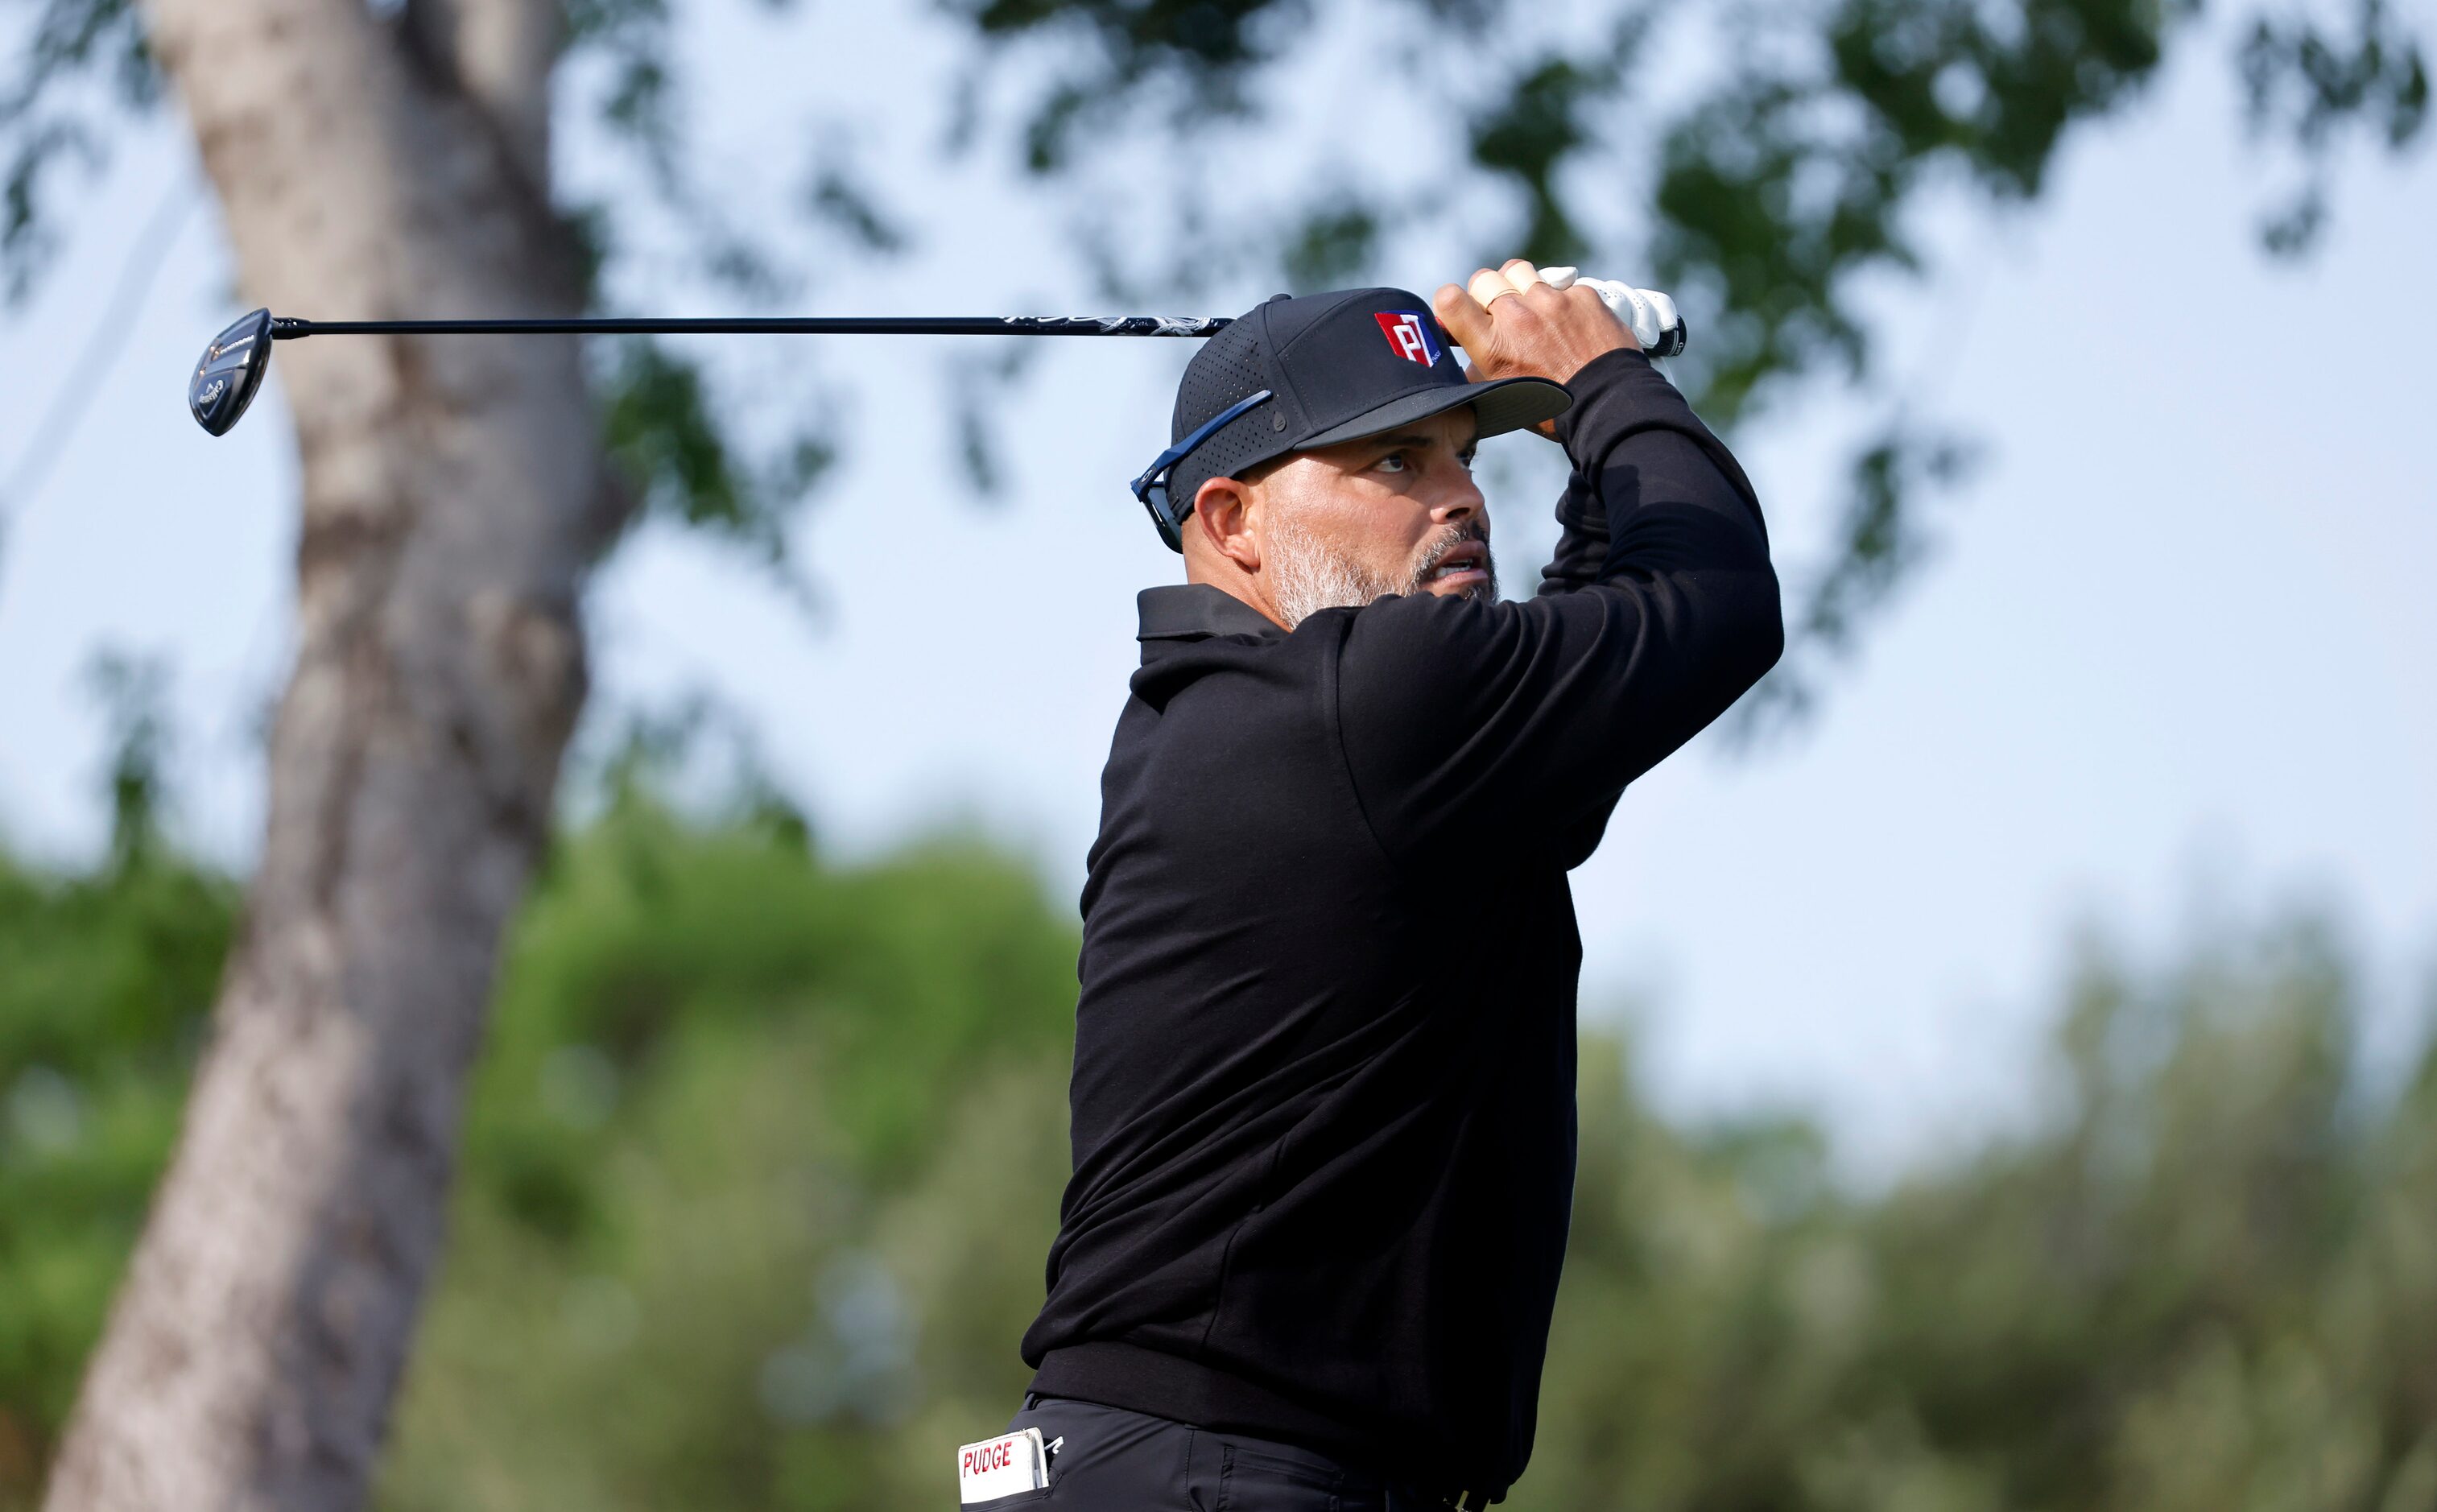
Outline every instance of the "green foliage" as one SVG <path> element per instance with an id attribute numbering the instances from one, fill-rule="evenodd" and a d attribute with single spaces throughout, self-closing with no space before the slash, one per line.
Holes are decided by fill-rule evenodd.
<path id="1" fill-rule="evenodd" d="M 673 81 L 669 70 L 671 15 L 668 0 L 569 0 L 564 9 L 567 44 L 572 54 L 598 56 L 608 73 L 608 82 L 599 97 L 599 118 L 612 132 L 638 148 L 654 169 L 655 184 L 665 192 L 674 188 L 679 169 L 680 136 L 673 111 Z"/>
<path id="2" fill-rule="evenodd" d="M 2175 1511 L 2246 1507 L 2424 1509 L 2437 1488 L 2437 1053 L 2401 1084 L 2360 1062 L 2355 989 L 2335 937 L 2306 917 L 2208 942 L 2170 968 L 2143 972 L 2095 941 L 2059 1004 L 2042 1116 L 2015 1134 L 1869 1194 L 1838 1183 L 1819 1132 L 1786 1118 L 1685 1127 L 1652 1112 L 1617 1042 L 1585 1037 L 1576 1208 L 1532 1470 L 1511 1500 L 1517 1512 Z M 412 1367 L 376 1500 L 394 1512 L 543 1506 L 848 1508 L 939 1503 L 951 1448 L 1004 1421 L 1026 1380 L 1013 1345 L 1036 1305 L 1066 1160 L 1063 1099 L 1077 936 L 1023 869 L 969 841 L 938 841 L 851 868 L 826 861 L 789 815 L 762 800 L 691 818 L 651 795 L 649 740 L 609 771 L 610 800 L 557 847 L 506 952 L 492 1034 L 472 1097 L 450 1246 Z M 234 888 L 148 843 L 73 878 L 0 866 L 0 1507 L 26 1504 L 173 1131 L 203 1008 L 237 917 Z"/>
<path id="3" fill-rule="evenodd" d="M 2393 21 L 2382 0 L 2357 0 L 2355 38 L 2348 44 L 2334 41 L 2306 21 L 2261 16 L 2254 21 L 2239 57 L 2247 93 L 2249 125 L 2254 137 L 2280 136 L 2290 143 L 2306 164 L 2306 181 L 2286 208 L 2262 221 L 2262 241 L 2276 255 L 2297 255 L 2310 249 L 2327 220 L 2328 158 L 2347 129 L 2358 128 L 2393 150 L 2411 145 L 2426 125 L 2429 99 L 2428 69 L 2416 40 Z"/>
<path id="4" fill-rule="evenodd" d="M 1827 14 L 1816 49 L 1749 47 L 1750 62 L 1665 133 L 1655 202 L 1660 222 L 1651 249 L 1658 279 L 1712 296 L 1718 315 L 1706 325 L 1698 369 L 1703 412 L 1730 426 L 1762 390 L 1832 363 L 1852 378 L 1865 372 L 1871 345 L 1850 296 L 1854 275 L 1875 267 L 1918 268 L 1903 213 L 1941 168 L 1957 167 L 1999 199 L 2035 197 L 2062 133 L 2073 121 L 2110 111 L 2152 74 L 2172 33 L 2197 6 L 2155 0 L 2036 0 L 1998 9 L 1958 0 L 1845 0 Z"/>
<path id="5" fill-rule="evenodd" d="M 1975 463 L 1973 448 L 1953 436 L 1898 417 L 1850 459 L 1848 486 L 1836 526 L 1834 551 L 1801 603 L 1789 638 L 1812 659 L 1851 655 L 1862 626 L 1932 548 L 1919 501 L 1949 490 Z M 1765 678 L 1734 712 L 1741 729 L 1780 728 L 1807 712 L 1818 694 L 1816 677 L 1806 672 Z"/>
<path id="6" fill-rule="evenodd" d="M 1251 108 L 1246 89 L 1256 70 L 1278 61 L 1287 40 L 1310 26 L 1313 8 L 1306 0 L 953 0 L 953 7 L 985 42 L 1001 43 L 1049 30 L 1082 44 L 1064 52 L 1061 65 L 1020 130 L 1024 161 L 1033 173 L 1053 173 L 1075 163 L 1078 143 L 1107 135 L 1155 93 L 1166 95 L 1166 118 L 1181 132 L 1212 115 L 1245 115 Z"/>
<path id="7" fill-rule="evenodd" d="M 1920 271 L 1912 227 L 1928 198 L 1960 185 L 1995 203 L 2035 200 L 2069 132 L 2120 111 L 2198 26 L 2201 0 L 1827 0 L 1726 9 L 1613 0 L 1559 25 L 1510 0 L 1429 0 L 1359 17 L 1349 55 L 1389 66 L 1340 68 L 1334 87 L 1420 92 L 1455 111 L 1465 129 L 1456 161 L 1404 165 L 1414 184 L 1359 179 L 1327 149 L 1269 174 L 1295 197 L 1280 213 L 1212 222 L 1218 140 L 1261 124 L 1265 88 L 1345 9 L 1306 0 L 950 0 L 982 58 L 1019 62 L 1021 103 L 1008 120 L 986 123 L 973 79 L 958 87 L 953 136 L 971 145 L 989 124 L 1044 188 L 1070 178 L 1078 200 L 1078 257 L 1113 295 L 1167 292 L 1233 269 L 1271 268 L 1303 288 L 1352 281 L 1406 235 L 1458 229 L 1477 255 L 1606 267 L 1672 289 L 1699 336 L 1674 374 L 1711 422 L 1729 428 L 1802 388 L 1834 380 L 1881 407 L 1854 434 L 1843 519 L 1820 560 L 1794 575 L 1796 637 L 1756 716 L 1804 708 L 1922 553 L 1922 501 L 1952 485 L 1959 442 L 1876 379 L 1869 320 L 1856 293 L 1867 274 Z M 675 0 L 567 0 L 566 114 L 593 121 L 639 169 L 626 181 L 572 190 L 564 208 L 600 271 L 678 261 L 750 306 L 784 302 L 818 255 L 887 256 L 911 246 L 914 231 L 856 173 L 849 122 L 816 124 L 793 226 L 776 230 L 706 194 L 688 135 Z M 656 509 L 778 560 L 788 522 L 835 449 L 825 429 L 767 431 L 676 348 L 635 345 L 595 365 L 617 454 Z M 2396 152 L 2419 141 L 2428 108 L 2421 36 L 2378 0 L 2353 0 L 2349 28 L 2252 2 L 2239 60 L 2253 137 L 2299 160 L 2302 184 L 2262 223 L 2263 243 L 2284 256 L 2306 251 L 2326 220 L 2334 148 L 2355 133 Z M 0 283 L 18 299 L 43 266 L 60 214 L 50 184 L 62 165 L 97 162 L 113 104 L 149 106 L 159 84 L 131 0 L 18 0 L 29 14 L 21 62 L 0 69 Z M 957 369 L 949 410 L 953 444 L 979 495 L 1000 486 L 987 413 L 1009 373 L 978 362 Z M 1644 88 L 1660 23 L 1704 25 L 1723 63 L 1662 89 Z M 1167 134 L 1157 181 L 1113 197 L 1080 172 L 1101 153 L 1140 150 L 1148 130 Z"/>
<path id="8" fill-rule="evenodd" d="M 906 250 L 912 238 L 903 225 L 881 204 L 873 191 L 858 177 L 850 164 L 833 152 L 818 165 L 811 176 L 804 194 L 805 206 L 816 221 L 841 233 L 848 247 L 863 254 L 896 254 Z"/>
<path id="9" fill-rule="evenodd" d="M 1838 1187 L 1817 1132 L 1786 1119 L 1683 1130 L 1650 1113 L 1613 1041 L 1586 1040 L 1577 1208 L 1533 1469 L 1511 1504 L 1530 1509 L 2175 1509 L 2250 1505 L 2420 1507 L 2437 1481 L 2437 1059 L 2399 1099 L 2361 1085 L 2349 982 L 2332 938 L 2306 920 L 2220 941 L 2149 977 L 2094 944 L 2060 1007 L 2049 1116 L 2024 1134 L 1869 1198 Z M 1003 1420 L 1024 1380 L 1010 1346 L 1030 1314 L 1063 1168 L 1061 1093 L 1070 935 L 991 862 L 932 853 L 827 882 L 802 853 L 738 832 L 695 831 L 632 801 L 569 849 L 518 940 L 468 1165 L 500 1172 L 502 1145 L 567 1140 L 581 1222 L 489 1180 L 471 1181 L 381 1495 L 389 1507 L 717 1504 L 798 1508 L 915 1505 L 945 1495 L 944 1450 Z M 933 931 L 944 912 L 1008 922 L 979 946 Z M 947 907 L 969 886 L 999 903 Z"/>
<path id="10" fill-rule="evenodd" d="M 0 294 L 10 307 L 24 303 L 57 246 L 54 181 L 60 168 L 77 164 L 90 172 L 100 166 L 109 119 L 114 111 L 147 112 L 159 98 L 159 82 L 133 0 L 24 0 L 26 18 L 18 61 L 0 72 Z"/>
<path id="11" fill-rule="evenodd" d="M 176 1132 L 184 1091 L 238 908 L 237 889 L 226 879 L 146 844 L 114 847 L 111 860 L 89 875 L 56 877 L 0 856 L 0 1508 L 29 1504 L 42 1464 L 70 1405 L 79 1363 L 93 1344 Z"/>
<path id="12" fill-rule="evenodd" d="M 103 712 L 111 758 L 106 783 L 111 815 L 110 867 L 123 872 L 153 855 L 160 844 L 159 816 L 164 800 L 166 772 L 174 746 L 167 707 L 170 673 L 166 663 L 107 649 L 95 658 L 86 671 L 89 687 Z"/>
<path id="13" fill-rule="evenodd" d="M 135 0 L 20 0 L 28 15 L 17 57 L 0 65 L 0 289 L 9 304 L 22 303 L 45 273 L 62 223 L 61 169 L 102 170 L 114 116 L 149 111 L 163 90 Z M 593 366 L 597 398 L 610 431 L 611 450 L 653 512 L 737 542 L 774 566 L 784 562 L 784 528 L 834 458 L 834 441 L 818 424 L 792 426 L 774 439 L 758 441 L 713 413 L 722 408 L 696 363 L 666 344 L 637 341 L 619 345 Z M 668 0 L 568 0 L 565 24 L 569 71 L 585 78 L 589 116 L 640 165 L 642 192 L 589 201 L 570 197 L 560 211 L 585 264 L 587 295 L 598 309 L 603 277 L 623 250 L 619 233 L 656 207 L 676 223 L 697 268 L 717 286 L 766 305 L 785 288 L 770 250 L 736 229 L 714 203 L 696 193 L 681 121 L 680 81 L 672 71 L 674 13 Z M 846 227 L 867 251 L 898 251 L 903 240 L 845 164 L 831 164 L 806 196 L 806 212 L 817 225 Z M 378 9 L 400 26 L 430 0 L 395 0 Z"/>
<path id="14" fill-rule="evenodd" d="M 797 280 L 769 235 L 739 223 L 722 199 L 702 193 L 685 121 L 685 80 L 675 67 L 678 9 L 668 0 L 568 0 L 562 95 L 572 97 L 637 168 L 634 178 L 566 208 L 589 261 L 588 304 L 611 314 L 608 290 L 635 243 L 654 247 L 653 232 L 675 238 L 683 263 L 706 283 L 751 307 L 774 307 L 791 294 Z M 787 528 L 833 463 L 838 449 L 821 404 L 795 404 L 813 420 L 791 419 L 771 435 L 738 421 L 736 396 L 723 392 L 704 364 L 663 339 L 628 338 L 604 346 L 591 369 L 608 451 L 651 515 L 704 531 L 744 548 L 781 573 L 781 585 L 801 591 L 802 585 L 785 576 Z M 803 195 L 801 208 L 811 227 L 839 230 L 864 254 L 901 252 L 906 239 L 846 163 L 826 156 Z"/>
<path id="15" fill-rule="evenodd" d="M 67 1414 L 80 1362 L 93 1344 L 176 1131 L 186 1080 L 237 914 L 237 891 L 224 878 L 149 852 L 130 865 L 71 879 L 47 876 L 0 859 L 0 1507 L 29 1502 L 41 1461 Z"/>
<path id="16" fill-rule="evenodd" d="M 1376 256 L 1382 227 L 1378 213 L 1367 207 L 1358 205 L 1346 208 L 1315 207 L 1306 214 L 1287 246 L 1282 258 L 1282 270 L 1294 288 L 1319 289 L 1341 286 L 1359 275 Z"/>
<path id="17" fill-rule="evenodd" d="M 1854 438 L 1844 519 L 1824 558 L 1796 579 L 1792 649 L 1744 719 L 1809 707 L 1822 676 L 1921 554 L 1920 503 L 1955 479 L 1959 441 L 1907 416 L 1916 396 L 1875 390 L 1869 315 L 1858 301 L 1866 274 L 1922 271 L 1912 230 L 1925 201 L 1961 185 L 1997 203 L 2035 200 L 2069 131 L 2117 112 L 2145 87 L 2181 38 L 2198 34 L 2200 0 L 1829 0 L 1759 8 L 1686 8 L 1653 0 L 1614 0 L 1546 35 L 1545 17 L 1504 0 L 1439 0 L 1412 7 L 1411 27 L 1357 38 L 1358 54 L 1380 59 L 1382 88 L 1422 93 L 1465 112 L 1469 162 L 1423 165 L 1422 193 L 1393 185 L 1354 186 L 1328 158 L 1272 248 L 1254 242 L 1237 261 L 1274 258 L 1298 281 L 1352 277 L 1351 259 L 1309 256 L 1314 227 L 1368 227 L 1356 251 L 1377 248 L 1380 229 L 1457 229 L 1483 261 L 1507 255 L 1626 271 L 1676 295 L 1697 338 L 1671 373 L 1710 422 L 1730 429 L 1780 396 L 1832 379 L 1883 406 Z M 1018 126 L 1031 171 L 1052 175 L 1084 165 L 1087 142 L 1131 151 L 1137 134 L 1113 128 L 1137 117 L 1165 123 L 1183 151 L 1166 165 L 1166 191 L 1181 208 L 1225 198 L 1193 169 L 1222 127 L 1259 121 L 1254 84 L 1311 31 L 1311 7 L 1297 0 L 1138 6 L 1097 0 L 970 0 L 961 8 L 983 41 L 1038 79 Z M 2340 38 L 2317 17 L 2255 11 L 2241 60 L 2253 137 L 2290 144 L 2308 166 L 2305 189 L 2262 233 L 2271 252 L 2303 251 L 2324 218 L 2330 145 L 2354 127 L 2395 151 L 2416 141 L 2427 113 L 2427 70 L 2419 36 L 2376 0 L 2357 0 L 2353 37 Z M 1659 22 L 1701 22 L 1725 61 L 1687 88 L 1642 89 Z M 1166 276 L 1206 270 L 1213 237 L 1197 228 Z M 1621 202 L 1639 223 L 1614 225 Z"/>
<path id="18" fill-rule="evenodd" d="M 1515 252 L 1543 266 L 1577 265 L 1590 253 L 1590 247 L 1569 215 L 1555 180 L 1558 166 L 1584 147 L 1589 134 L 1581 116 L 1585 104 L 1615 87 L 1615 67 L 1593 71 L 1563 57 L 1540 63 L 1516 81 L 1513 92 L 1473 125 L 1470 149 L 1474 161 L 1486 169 L 1517 180 L 1527 190 L 1530 217 Z"/>
<path id="19" fill-rule="evenodd" d="M 238 894 L 232 882 L 176 854 L 160 835 L 164 765 L 171 742 L 164 708 L 168 676 L 158 663 L 105 653 L 88 672 L 111 732 L 106 784 L 113 829 L 105 858 L 89 875 L 52 876 L 0 853 L 0 1508 L 29 1502 L 43 1460 L 69 1408 L 79 1364 L 92 1345 L 173 1139 L 202 1023 L 237 921 Z"/>
<path id="20" fill-rule="evenodd" d="M 918 1504 L 937 1490 L 936 1439 L 953 1424 L 1003 1417 L 1025 1378 L 1007 1326 L 1036 1302 L 1065 1157 L 1062 1081 L 1078 941 L 1021 870 L 966 843 L 936 843 L 852 871 L 825 867 L 796 833 L 748 820 L 702 828 L 632 789 L 557 855 L 508 954 L 492 1044 L 476 1088 L 451 1257 L 406 1398 L 381 1499 L 390 1507 Z"/>
<path id="21" fill-rule="evenodd" d="M 785 561 L 784 520 L 834 461 L 834 446 L 819 430 L 799 430 L 782 454 L 756 465 L 736 453 L 728 429 L 712 417 L 710 399 L 701 366 L 663 343 L 639 338 L 615 346 L 596 381 L 602 408 L 604 439 L 612 459 L 641 497 L 644 513 L 675 519 L 746 545 L 773 565 Z"/>
<path id="22" fill-rule="evenodd" d="M 2327 931 L 2306 919 L 2209 947 L 2152 980 L 2138 979 L 2107 949 L 2090 947 L 2059 1022 L 2055 1112 L 2031 1133 L 1864 1203 L 1816 1180 L 1816 1146 L 1788 1129 L 1685 1139 L 1650 1121 L 1619 1081 L 1587 1059 L 1576 1232 L 1546 1387 L 1540 1450 L 1517 1507 L 2075 1509 L 2422 1507 L 2437 1488 L 2437 1057 L 2391 1102 L 2360 1085 L 2353 989 Z"/>

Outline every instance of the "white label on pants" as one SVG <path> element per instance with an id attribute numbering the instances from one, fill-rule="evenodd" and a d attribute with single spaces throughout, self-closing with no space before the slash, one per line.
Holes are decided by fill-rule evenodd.
<path id="1" fill-rule="evenodd" d="M 972 1504 L 1046 1486 L 1046 1457 L 1039 1429 L 1028 1428 L 1015 1433 L 961 1447 L 959 1450 L 960 1503 Z"/>

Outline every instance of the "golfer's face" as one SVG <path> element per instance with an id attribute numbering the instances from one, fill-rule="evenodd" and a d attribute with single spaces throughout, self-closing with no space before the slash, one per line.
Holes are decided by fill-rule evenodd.
<path id="1" fill-rule="evenodd" d="M 1492 580 L 1486 503 L 1471 474 L 1477 422 L 1470 409 L 1461 407 L 1388 433 L 1304 453 L 1271 480 L 1288 483 L 1298 524 L 1383 584 L 1413 583 L 1414 589 L 1441 595 L 1485 589 Z"/>

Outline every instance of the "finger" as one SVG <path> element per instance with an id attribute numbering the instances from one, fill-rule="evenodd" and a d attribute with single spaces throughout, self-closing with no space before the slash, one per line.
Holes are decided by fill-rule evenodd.
<path id="1" fill-rule="evenodd" d="M 1466 284 L 1466 293 L 1486 309 L 1496 299 L 1520 291 L 1497 270 L 1481 269 L 1476 272 Z"/>
<path id="2" fill-rule="evenodd" d="M 1433 298 L 1433 311 L 1453 341 L 1473 358 L 1471 371 L 1477 378 L 1481 371 L 1480 360 L 1487 345 L 1492 318 L 1486 308 L 1464 287 L 1450 283 L 1440 287 Z"/>
<path id="3" fill-rule="evenodd" d="M 1657 341 L 1658 335 L 1656 312 L 1639 290 L 1620 285 L 1624 305 L 1614 312 L 1630 334 L 1637 349 L 1646 349 Z"/>
<path id="4" fill-rule="evenodd" d="M 1540 280 L 1552 288 L 1562 291 L 1573 287 L 1579 276 L 1579 270 L 1573 267 L 1553 267 L 1539 270 Z"/>
<path id="5" fill-rule="evenodd" d="M 1597 325 L 1622 333 L 1627 343 L 1639 349 L 1641 343 L 1634 337 L 1630 322 L 1623 311 L 1612 305 L 1591 279 L 1583 279 L 1560 295 L 1561 299 L 1572 302 L 1577 318 L 1588 318 Z"/>
<path id="6" fill-rule="evenodd" d="M 1519 257 L 1511 259 L 1501 266 L 1500 273 L 1518 291 L 1527 291 L 1535 284 L 1541 281 L 1542 274 L 1532 263 L 1525 259 Z"/>
<path id="7" fill-rule="evenodd" d="M 1476 272 L 1467 284 L 1467 292 L 1485 308 L 1498 298 L 1519 293 L 1519 289 L 1498 271 L 1482 269 Z"/>
<path id="8" fill-rule="evenodd" d="M 1622 282 L 1613 280 L 1587 279 L 1583 285 L 1595 289 L 1609 312 L 1633 337 L 1637 348 L 1646 345 L 1639 332 L 1642 308 L 1635 290 Z"/>
<path id="9" fill-rule="evenodd" d="M 1632 332 L 1637 345 L 1645 348 L 1657 342 L 1659 332 L 1658 314 L 1641 290 L 1626 286 L 1619 286 L 1628 309 L 1619 311 L 1620 317 Z"/>
<path id="10" fill-rule="evenodd" d="M 1536 279 L 1521 287 L 1525 305 L 1544 313 L 1562 308 L 1567 297 L 1565 292 L 1548 284 L 1545 280 Z"/>

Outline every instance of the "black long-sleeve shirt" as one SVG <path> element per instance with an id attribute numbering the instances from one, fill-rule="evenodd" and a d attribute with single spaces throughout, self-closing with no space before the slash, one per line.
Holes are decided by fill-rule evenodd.
<path id="1" fill-rule="evenodd" d="M 1735 461 L 1643 356 L 1619 351 L 1585 367 L 1558 431 L 1575 468 L 1559 508 L 1562 539 L 1535 599 L 1517 604 L 1415 595 L 1313 614 L 1289 634 L 1214 587 L 1154 588 L 1141 595 L 1142 657 L 1103 777 L 1103 824 L 1089 859 L 1071 1113 L 1075 1169 L 1047 1267 L 1048 1300 L 1023 1342 L 1037 1390 L 1348 1455 L 1422 1488 L 1501 1492 L 1525 1468 L 1569 1220 L 1574 1164 L 1574 1011 L 1581 951 L 1566 873 L 1590 855 L 1624 786 L 1720 714 L 1775 661 L 1783 642 L 1778 590 L 1757 500 Z"/>

